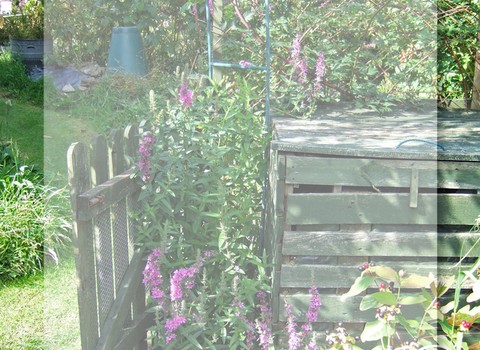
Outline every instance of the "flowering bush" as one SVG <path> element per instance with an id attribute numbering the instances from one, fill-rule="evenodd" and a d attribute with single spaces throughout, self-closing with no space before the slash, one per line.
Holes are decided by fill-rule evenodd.
<path id="1" fill-rule="evenodd" d="M 155 305 L 150 311 L 156 314 L 157 325 L 151 328 L 154 346 L 169 349 L 185 348 L 188 344 L 198 347 L 214 345 L 218 348 L 244 348 L 273 349 L 272 312 L 269 305 L 270 290 L 264 257 L 258 257 L 258 247 L 265 148 L 268 142 L 262 113 L 255 112 L 258 99 L 246 80 L 224 83 L 222 89 L 217 85 L 206 87 L 188 85 L 184 76 L 177 76 L 178 89 L 172 92 L 178 104 L 169 106 L 169 110 L 157 112 L 153 94 L 151 94 L 151 114 L 155 118 L 149 131 L 145 132 L 139 152 L 138 177 L 144 187 L 139 198 L 144 204 L 143 209 L 138 215 L 139 222 L 137 243 L 151 250 L 144 273 L 144 282 Z M 311 340 L 307 341 L 307 334 L 312 330 L 310 324 L 316 320 L 321 303 L 317 290 L 312 286 L 312 305 L 308 315 L 309 322 L 299 331 L 299 341 L 295 348 L 303 344 L 310 349 L 317 348 Z"/>

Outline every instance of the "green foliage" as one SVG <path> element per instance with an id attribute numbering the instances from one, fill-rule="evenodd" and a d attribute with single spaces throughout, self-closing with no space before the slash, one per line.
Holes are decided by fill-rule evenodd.
<path id="1" fill-rule="evenodd" d="M 145 167 L 139 170 L 139 177 L 144 179 L 143 190 L 139 198 L 145 204 L 137 219 L 144 223 L 138 227 L 137 244 L 152 249 L 158 248 L 162 240 L 168 252 L 162 266 L 163 276 L 169 276 L 177 269 L 189 266 L 196 261 L 197 251 L 206 252 L 215 250 L 219 253 L 204 266 L 206 289 L 210 293 L 218 296 L 213 304 L 206 302 L 208 324 L 201 333 L 194 329 L 185 329 L 181 334 L 190 334 L 191 338 L 176 339 L 171 348 L 179 348 L 181 343 L 197 342 L 206 345 L 211 341 L 217 344 L 227 344 L 240 340 L 242 330 L 232 317 L 234 295 L 230 289 L 236 274 L 240 275 L 243 282 L 238 287 L 239 299 L 250 301 L 262 286 L 264 275 L 254 279 L 261 261 L 256 256 L 258 246 L 264 159 L 263 154 L 268 141 L 265 131 L 262 114 L 254 112 L 251 103 L 257 97 L 245 81 L 237 85 L 238 91 L 231 93 L 217 85 L 193 91 L 193 106 L 174 105 L 166 111 L 156 112 L 155 103 L 151 103 L 152 114 L 156 119 L 150 132 L 145 134 L 143 150 L 147 153 L 150 145 L 152 154 L 148 157 L 149 171 L 145 174 Z M 180 99 L 177 92 L 175 100 Z"/>
<path id="2" fill-rule="evenodd" d="M 14 6 L 12 8 L 12 17 L 6 18 L 4 23 L 3 32 L 11 38 L 22 39 L 40 39 L 44 37 L 44 11 L 43 0 L 30 0 L 25 3 L 24 7 Z"/>
<path id="3" fill-rule="evenodd" d="M 0 279 L 7 280 L 35 273 L 41 270 L 43 265 L 45 254 L 54 259 L 58 259 L 58 251 L 68 239 L 67 233 L 69 226 L 63 218 L 55 212 L 55 206 L 47 206 L 48 201 L 55 196 L 60 197 L 62 191 L 54 191 L 43 185 L 43 175 L 33 167 L 22 164 L 17 150 L 8 145 L 1 145 L 0 152 L 0 258 Z"/>
<path id="4" fill-rule="evenodd" d="M 25 66 L 21 60 L 13 56 L 10 52 L 7 51 L 0 54 L 0 90 L 4 91 L 10 96 L 31 102 L 39 106 L 43 106 L 43 78 L 36 81 L 32 81 L 28 74 Z"/>
<path id="5" fill-rule="evenodd" d="M 479 20 L 480 8 L 478 3 L 464 0 L 458 0 L 453 3 L 449 1 L 442 0 L 438 2 L 439 13 L 438 31 L 438 79 L 437 83 L 439 91 L 439 96 L 441 100 L 453 98 L 471 98 L 474 74 L 476 52 L 478 48 L 477 36 L 480 31 Z"/>

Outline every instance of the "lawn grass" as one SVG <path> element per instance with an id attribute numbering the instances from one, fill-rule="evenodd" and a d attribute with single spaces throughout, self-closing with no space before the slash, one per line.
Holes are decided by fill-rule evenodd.
<path id="1" fill-rule="evenodd" d="M 0 287 L 0 337 L 0 349 L 26 349 L 43 349 L 47 350 L 68 349 L 75 350 L 81 348 L 80 341 L 76 287 L 75 265 L 73 255 L 68 258 L 63 259 L 58 266 L 51 264 L 44 271 L 32 276 L 20 278 L 10 282 L 6 285 L 2 283 Z"/>
<path id="2" fill-rule="evenodd" d="M 44 154 L 45 182 L 60 189 L 67 185 L 67 151 L 72 142 L 81 142 L 88 146 L 92 137 L 99 132 L 88 124 L 85 120 L 73 117 L 67 112 L 57 111 L 45 109 L 44 128 Z"/>
<path id="3" fill-rule="evenodd" d="M 39 349 L 43 348 L 44 312 L 44 285 L 43 272 L 36 275 L 17 279 L 7 285 L 0 285 L 0 321 L 0 349 Z"/>
<path id="4" fill-rule="evenodd" d="M 39 106 L 31 104 L 27 102 L 12 98 L 0 97 L 0 143 L 10 142 L 11 140 L 15 142 L 20 152 L 20 157 L 25 163 L 31 165 L 36 164 L 43 170 L 43 127 L 44 119 L 43 108 Z M 7 106 L 7 101 L 11 102 L 11 107 Z"/>
<path id="5" fill-rule="evenodd" d="M 77 292 L 75 262 L 73 253 L 67 258 L 62 260 L 58 266 L 51 264 L 46 267 L 44 274 L 44 309 L 45 313 L 44 332 L 44 349 L 57 350 L 55 349 L 76 350 L 81 349 L 78 311 Z"/>

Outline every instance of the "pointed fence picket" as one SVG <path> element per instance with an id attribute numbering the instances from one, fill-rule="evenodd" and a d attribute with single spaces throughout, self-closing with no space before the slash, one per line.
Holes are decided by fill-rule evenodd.
<path id="1" fill-rule="evenodd" d="M 76 266 L 78 299 L 82 350 L 137 349 L 147 349 L 146 330 L 153 322 L 153 315 L 145 312 L 145 290 L 141 280 L 145 262 L 143 251 L 135 247 L 133 240 L 136 227 L 129 213 L 140 209 L 138 198 L 140 186 L 132 176 L 133 172 L 132 163 L 139 146 L 139 136 L 147 124 L 143 121 L 139 127 L 131 125 L 123 129 L 113 129 L 108 136 L 97 135 L 92 138 L 88 147 L 81 143 L 74 143 L 69 147 L 67 157 L 73 228 L 73 240 Z"/>

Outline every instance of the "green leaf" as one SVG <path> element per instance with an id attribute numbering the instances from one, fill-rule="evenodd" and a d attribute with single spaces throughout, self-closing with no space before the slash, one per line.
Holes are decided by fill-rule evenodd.
<path id="1" fill-rule="evenodd" d="M 393 335 L 395 330 L 393 324 L 389 324 L 385 323 L 380 320 L 375 320 L 377 321 L 367 322 L 361 335 L 361 339 L 363 342 L 379 340 L 381 338 Z"/>
<path id="2" fill-rule="evenodd" d="M 413 323 L 407 320 L 402 316 L 397 314 L 396 319 L 406 330 L 412 337 L 416 337 L 417 333 L 417 329 L 416 331 L 415 325 L 415 323 L 418 328 L 418 322 L 414 321 L 414 325 Z"/>
<path id="3" fill-rule="evenodd" d="M 455 276 L 445 277 L 447 276 L 439 276 L 437 286 L 435 286 L 435 293 L 433 293 L 435 297 L 439 298 L 443 295 L 448 291 L 455 281 Z M 432 291 L 433 292 L 433 288 Z"/>
<path id="4" fill-rule="evenodd" d="M 382 304 L 387 305 L 397 305 L 396 297 L 393 293 L 387 292 L 378 292 L 371 295 L 379 302 Z"/>
<path id="5" fill-rule="evenodd" d="M 354 283 L 350 289 L 346 294 L 342 295 L 341 300 L 343 301 L 350 297 L 354 296 L 359 294 L 365 290 L 374 282 L 375 278 L 370 276 L 361 276 L 356 279 Z"/>
<path id="6" fill-rule="evenodd" d="M 381 266 L 375 266 L 368 268 L 374 271 L 377 275 L 378 276 L 386 280 L 391 281 L 399 281 L 399 277 L 396 271 L 389 267 Z"/>
<path id="7" fill-rule="evenodd" d="M 360 304 L 360 310 L 363 311 L 370 309 L 377 308 L 381 306 L 382 304 L 376 299 L 371 295 L 366 295 L 362 300 Z"/>
<path id="8" fill-rule="evenodd" d="M 472 292 L 471 294 L 467 296 L 466 301 L 469 303 L 476 301 L 479 299 L 480 299 L 480 280 L 477 280 L 472 287 Z"/>
<path id="9" fill-rule="evenodd" d="M 429 286 L 433 280 L 432 278 L 418 275 L 413 274 L 415 275 L 410 275 L 407 277 L 401 280 L 401 286 L 405 288 L 423 288 Z"/>
<path id="10" fill-rule="evenodd" d="M 420 296 L 419 295 L 415 296 L 406 296 L 399 300 L 399 304 L 404 305 L 410 305 L 423 303 L 426 299 L 424 296 Z"/>

